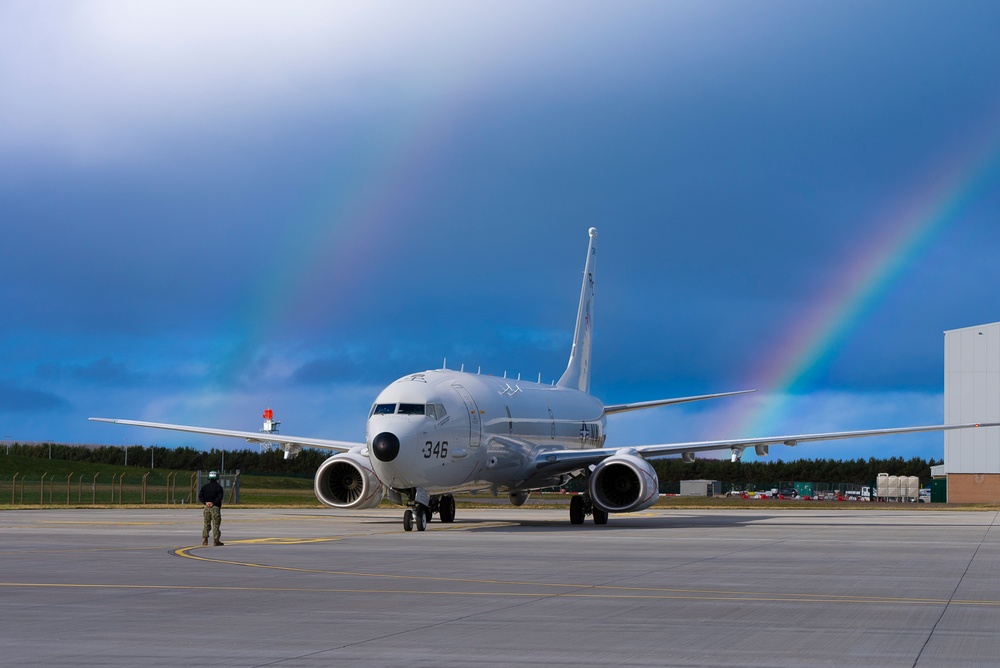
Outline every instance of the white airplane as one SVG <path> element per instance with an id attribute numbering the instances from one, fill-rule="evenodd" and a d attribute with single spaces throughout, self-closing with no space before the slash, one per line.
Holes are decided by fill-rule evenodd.
<path id="1" fill-rule="evenodd" d="M 455 492 L 484 491 L 507 495 L 513 506 L 523 505 L 532 491 L 564 484 L 573 478 L 584 477 L 588 491 L 570 498 L 570 523 L 581 525 L 589 514 L 596 525 L 606 524 L 610 513 L 640 512 L 658 500 L 658 477 L 649 459 L 680 455 L 686 461 L 693 461 L 698 452 L 730 449 L 733 462 L 739 460 L 745 448 L 754 447 L 758 455 L 767 455 L 769 444 L 795 445 L 806 442 L 990 426 L 1000 423 L 940 425 L 609 448 L 605 447 L 607 415 L 648 408 L 741 394 L 750 390 L 606 406 L 589 393 L 597 230 L 592 227 L 569 364 L 558 382 L 551 385 L 445 369 L 430 370 L 401 377 L 379 393 L 370 409 L 364 443 L 280 435 L 273 430 L 260 433 L 108 418 L 89 418 L 95 421 L 238 438 L 254 443 L 278 443 L 290 459 L 304 447 L 337 451 L 319 466 L 314 479 L 314 493 L 324 505 L 341 509 L 375 508 L 385 497 L 404 507 L 403 529 L 423 531 L 435 512 L 445 524 L 455 520 Z"/>

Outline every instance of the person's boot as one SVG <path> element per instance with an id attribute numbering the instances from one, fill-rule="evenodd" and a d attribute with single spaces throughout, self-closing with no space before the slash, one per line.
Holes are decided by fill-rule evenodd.
<path id="1" fill-rule="evenodd" d="M 208 539 L 209 538 L 205 537 L 202 544 L 203 546 L 207 546 L 208 544 Z"/>
<path id="2" fill-rule="evenodd" d="M 216 539 L 215 541 L 214 539 L 214 546 L 222 546 L 225 544 L 220 540 Z"/>

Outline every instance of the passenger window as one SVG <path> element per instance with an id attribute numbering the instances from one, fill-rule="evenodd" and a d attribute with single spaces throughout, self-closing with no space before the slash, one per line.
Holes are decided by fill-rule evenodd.
<path id="1" fill-rule="evenodd" d="M 396 408 L 395 404 L 376 404 L 373 409 L 372 415 L 379 414 L 393 414 Z"/>
<path id="2" fill-rule="evenodd" d="M 425 404 L 411 404 L 401 403 L 399 406 L 399 414 L 404 415 L 425 415 Z"/>

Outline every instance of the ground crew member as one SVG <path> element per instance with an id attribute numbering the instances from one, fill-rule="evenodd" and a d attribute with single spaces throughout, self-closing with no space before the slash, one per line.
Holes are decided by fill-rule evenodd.
<path id="1" fill-rule="evenodd" d="M 210 530 L 216 546 L 222 546 L 221 537 L 221 509 L 224 496 L 224 490 L 217 480 L 219 474 L 215 471 L 210 471 L 208 475 L 209 480 L 199 491 L 198 500 L 205 504 L 203 515 L 204 519 L 203 532 L 203 546 L 207 546 Z"/>

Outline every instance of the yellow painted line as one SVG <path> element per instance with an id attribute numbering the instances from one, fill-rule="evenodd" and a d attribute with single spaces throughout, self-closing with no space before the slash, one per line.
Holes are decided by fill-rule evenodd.
<path id="1" fill-rule="evenodd" d="M 744 596 L 733 593 L 717 592 L 713 595 L 700 595 L 660 593 L 640 593 L 634 594 L 595 592 L 567 592 L 554 594 L 539 592 L 416 590 L 395 589 L 347 588 L 301 588 L 200 585 L 148 585 L 101 583 L 22 583 L 0 582 L 0 588 L 87 589 L 99 589 L 204 591 L 281 592 L 308 594 L 306 593 L 375 594 L 429 596 L 486 597 L 609 599 L 718 601 L 731 602 L 787 602 L 791 600 L 783 595 L 769 596 Z M 953 605 L 977 607 L 1000 607 L 1000 601 L 953 600 L 943 599 L 912 599 L 864 597 L 832 597 L 817 595 L 807 598 L 793 599 L 798 602 L 830 604 L 835 603 L 866 604 L 877 603 L 895 605 Z"/>
<path id="2" fill-rule="evenodd" d="M 227 541 L 226 545 L 263 544 L 270 544 L 291 545 L 330 542 L 344 539 L 346 536 L 338 536 L 334 537 L 323 537 L 305 538 L 283 537 L 275 537 L 252 539 L 247 539 L 231 541 Z"/>
<path id="3" fill-rule="evenodd" d="M 419 575 L 391 574 L 304 568 L 221 559 L 190 554 L 190 550 L 199 549 L 203 546 L 193 546 L 172 551 L 175 555 L 197 560 L 238 566 L 295 572 L 344 576 L 349 577 L 415 581 L 497 585 L 543 589 L 579 589 L 615 593 L 601 594 L 612 597 L 646 597 L 687 598 L 695 600 L 734 600 L 881 603 L 920 604 L 947 604 L 948 599 L 824 594 L 744 591 L 707 590 L 640 586 L 600 585 L 573 583 L 547 583 L 535 581 L 510 581 L 490 579 L 455 578 Z M 1000 606 L 1000 601 L 951 601 L 955 604 Z M 641 594 L 621 594 L 617 592 L 644 592 Z M 535 592 L 534 595 L 554 595 Z M 569 595 L 557 592 L 556 596 Z M 337 540 L 337 538 L 329 538 L 320 540 Z M 276 542 L 271 544 L 296 544 Z M 263 544 L 268 541 L 256 541 Z"/>

